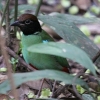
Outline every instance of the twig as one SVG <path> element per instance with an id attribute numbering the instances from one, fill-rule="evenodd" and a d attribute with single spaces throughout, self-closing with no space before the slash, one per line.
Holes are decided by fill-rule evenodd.
<path id="1" fill-rule="evenodd" d="M 39 90 L 36 98 L 39 98 L 42 88 L 43 84 L 45 79 L 42 79 L 42 82 L 41 82 Z"/>
<path id="2" fill-rule="evenodd" d="M 78 99 L 79 98 L 80 100 L 84 100 L 81 96 L 76 89 L 75 84 L 72 85 L 72 86 L 74 93 Z M 77 78 L 84 75 L 84 72 L 87 70 L 83 69 L 75 76 L 74 80 L 76 80 L 76 78 Z M 95 99 L 91 92 L 89 91 L 88 91 L 93 98 Z M 74 83 L 76 82 L 72 82 Z"/>
<path id="3" fill-rule="evenodd" d="M 5 49 L 4 50 L 5 44 L 5 39 L 1 37 L 3 36 L 0 35 L 0 43 L 2 44 L 0 44 L 2 52 L 5 62 L 8 72 L 7 71 L 8 78 L 10 82 L 12 92 L 14 96 L 15 100 L 18 100 L 18 97 L 17 92 L 15 87 L 14 80 L 12 75 L 12 71 L 11 64 L 9 62 L 9 57 Z"/>
<path id="4" fill-rule="evenodd" d="M 18 9 L 18 0 L 15 0 L 15 10 L 14 17 L 14 21 L 18 20 L 17 19 Z M 18 28 L 14 27 L 14 35 L 15 33 L 14 37 L 16 37 L 16 33 L 17 29 Z"/>
<path id="5" fill-rule="evenodd" d="M 94 62 L 95 64 L 95 62 L 98 58 L 99 56 L 100 58 L 100 49 L 99 51 L 92 60 Z"/>
<path id="6" fill-rule="evenodd" d="M 0 45 L 1 49 L 5 62 L 6 66 L 8 70 L 8 73 L 7 73 L 9 81 L 10 81 L 11 89 L 14 96 L 15 100 L 18 100 L 18 98 L 15 86 L 14 81 L 12 74 L 11 64 L 9 62 L 9 57 L 5 49 L 4 50 L 5 44 L 5 38 L 2 37 L 1 33 L 1 29 L 4 18 L 6 11 L 9 5 L 10 0 L 7 0 L 7 2 L 4 10 L 3 13 L 0 25 Z"/>
<path id="7" fill-rule="evenodd" d="M 74 82 L 75 83 L 74 81 L 72 85 L 72 86 L 74 94 L 79 100 L 84 100 L 81 95 L 80 95 L 76 89 Z M 74 79 L 75 80 L 79 77 L 84 74 L 85 70 L 86 69 L 82 69 L 79 73 L 78 72 Z"/>
<path id="8" fill-rule="evenodd" d="M 9 25 L 10 25 L 9 12 L 9 5 L 8 8 L 6 12 L 6 39 L 7 37 L 6 43 L 8 47 L 10 44 L 10 30 Z"/>
<path id="9" fill-rule="evenodd" d="M 59 96 L 64 90 L 66 87 L 66 85 L 64 86 L 59 87 L 54 93 L 53 96 L 55 98 Z"/>
<path id="10" fill-rule="evenodd" d="M 42 3 L 43 1 L 44 0 L 39 0 L 39 1 L 35 14 L 37 17 Z"/>
<path id="11" fill-rule="evenodd" d="M 1 25 L 0 25 L 1 27 L 4 20 L 6 11 L 9 5 L 10 0 L 7 0 L 5 6 L 2 17 L 1 21 Z M 1 30 L 0 29 L 0 31 L 1 31 Z"/>
<path id="12" fill-rule="evenodd" d="M 15 53 L 14 54 L 14 50 L 13 52 L 10 48 L 6 48 L 7 52 L 13 57 L 17 59 L 18 59 L 19 62 L 26 67 L 31 71 L 35 71 L 35 69 L 30 66 L 31 65 L 26 64 L 26 62 L 20 57 Z"/>
<path id="13" fill-rule="evenodd" d="M 77 99 L 75 100 L 79 100 L 81 99 L 77 98 L 77 96 L 75 92 L 72 87 L 67 89 L 69 90 L 68 91 L 74 95 Z"/>
<path id="14" fill-rule="evenodd" d="M 53 97 L 55 88 L 57 81 L 55 79 L 53 86 L 51 98 Z"/>
<path id="15" fill-rule="evenodd" d="M 74 93 L 79 100 L 84 100 L 81 95 L 80 95 L 76 89 L 75 85 L 72 85 L 72 86 Z"/>
<path id="16" fill-rule="evenodd" d="M 15 99 L 16 100 L 18 100 L 18 98 L 15 86 L 14 81 L 12 74 L 11 64 L 9 62 L 9 57 L 7 53 L 5 47 L 4 49 L 5 45 L 5 38 L 2 37 L 1 32 L 2 22 L 3 24 L 5 14 L 7 9 L 9 5 L 10 0 L 7 0 L 6 3 L 6 5 L 4 9 L 1 21 L 0 26 L 0 45 L 3 57 L 4 57 L 5 63 L 7 67 L 8 71 L 7 75 L 8 73 L 8 79 L 9 79 L 12 90 L 13 95 Z"/>
<path id="17" fill-rule="evenodd" d="M 76 97 L 80 100 L 84 100 L 81 95 L 80 95 L 76 89 L 75 85 L 72 85 L 73 92 Z"/>

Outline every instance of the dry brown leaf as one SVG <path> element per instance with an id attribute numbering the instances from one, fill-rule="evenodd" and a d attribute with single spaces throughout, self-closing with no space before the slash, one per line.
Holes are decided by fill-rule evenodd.
<path id="1" fill-rule="evenodd" d="M 34 81 L 29 81 L 24 84 L 28 85 L 30 88 L 34 89 L 39 90 L 41 82 L 43 81 L 41 80 L 38 80 Z M 49 84 L 46 82 L 44 82 L 42 88 L 50 88 Z"/>
<path id="2" fill-rule="evenodd" d="M 33 92 L 34 95 L 36 91 L 35 90 L 39 90 L 40 89 L 41 81 L 43 80 L 37 80 L 35 81 L 29 81 L 25 83 L 24 83 L 19 87 L 21 88 L 16 89 L 18 94 L 18 98 L 19 96 L 20 100 L 23 100 L 24 96 L 29 94 L 31 92 L 29 91 Z M 49 86 L 45 81 L 42 88 L 49 88 Z M 12 98 L 13 100 L 14 96 L 13 98 L 13 94 L 10 90 L 8 93 L 10 98 Z M 32 91 L 31 90 L 32 88 L 34 91 Z M 31 89 L 30 89 L 30 88 L 31 88 Z"/>
<path id="3" fill-rule="evenodd" d="M 8 95 L 2 94 L 0 94 L 0 100 L 6 100 L 10 99 Z"/>
<path id="4" fill-rule="evenodd" d="M 28 86 L 27 86 L 23 84 L 19 87 L 21 88 L 16 89 L 18 96 L 19 100 L 24 100 L 24 95 L 27 95 L 29 92 L 30 91 Z M 10 98 L 14 99 L 14 97 L 12 91 L 9 91 L 8 94 Z"/>

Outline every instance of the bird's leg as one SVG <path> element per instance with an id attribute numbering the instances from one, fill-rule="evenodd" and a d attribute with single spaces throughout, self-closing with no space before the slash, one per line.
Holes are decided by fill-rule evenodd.
<path id="1" fill-rule="evenodd" d="M 41 90 L 42 90 L 42 87 L 45 79 L 42 79 L 42 80 L 38 93 L 36 98 L 39 98 Z"/>

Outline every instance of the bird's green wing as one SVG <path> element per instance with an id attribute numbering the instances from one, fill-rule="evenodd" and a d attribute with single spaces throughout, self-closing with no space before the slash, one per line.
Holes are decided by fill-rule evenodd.
<path id="1" fill-rule="evenodd" d="M 43 41 L 47 40 L 49 42 L 50 41 L 54 41 L 54 39 L 45 31 L 43 29 L 41 34 L 40 34 L 42 38 Z"/>
<path id="2" fill-rule="evenodd" d="M 61 66 L 62 64 L 62 67 L 69 67 L 69 65 L 67 59 L 62 57 L 57 56 L 55 57 L 57 61 L 58 61 Z"/>

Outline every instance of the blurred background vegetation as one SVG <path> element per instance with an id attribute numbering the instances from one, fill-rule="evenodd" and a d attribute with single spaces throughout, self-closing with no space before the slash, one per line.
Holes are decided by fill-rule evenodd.
<path id="1" fill-rule="evenodd" d="M 99 17 L 100 15 L 100 1 L 98 0 L 43 0 L 43 1 L 40 11 L 43 14 L 50 14 L 52 12 L 57 12 L 67 14 L 77 15 L 87 17 Z M 100 30 L 99 25 L 95 25 L 91 24 L 93 25 L 80 25 L 79 27 L 82 32 L 91 39 L 99 46 L 100 42 Z M 39 0 L 18 0 L 18 16 L 23 13 L 28 12 L 28 13 L 32 13 L 34 14 L 36 9 L 37 3 L 38 5 Z M 10 6 L 10 17 L 14 16 L 14 11 L 15 1 L 10 1 L 9 8 Z M 1 0 L 0 9 L 2 12 L 3 10 L 4 5 L 5 7 L 6 1 Z M 14 20 L 10 21 L 13 22 L 13 21 Z"/>
<path id="2" fill-rule="evenodd" d="M 14 53 L 14 52 L 17 53 L 22 59 L 21 48 L 20 40 L 21 38 L 21 33 L 19 29 L 18 30 L 16 34 L 12 34 L 15 32 L 16 32 L 16 28 L 10 30 L 9 27 L 10 23 L 15 22 L 13 21 L 17 19 L 17 15 L 18 16 L 24 13 L 30 13 L 35 14 L 36 12 L 37 7 L 40 0 L 11 0 L 9 4 L 9 9 L 4 16 L 4 17 L 3 25 L 1 33 L 7 38 L 10 43 L 9 42 L 5 43 L 14 51 L 13 54 L 11 52 L 10 57 L 11 55 L 10 63 L 12 64 L 13 72 L 14 73 L 20 73 L 26 72 L 30 71 L 26 68 L 25 67 L 21 61 L 21 63 L 17 62 L 19 61 L 15 54 Z M 97 20 L 95 21 L 100 21 L 96 19 L 100 17 L 100 0 L 43 0 L 41 7 L 39 11 L 40 12 L 38 18 L 44 20 L 46 19 L 42 19 L 41 15 L 46 15 L 56 12 L 63 14 L 68 14 L 72 15 L 72 16 L 70 20 L 72 19 L 72 23 L 75 19 L 72 18 L 76 18 L 77 21 L 79 17 L 78 16 L 82 16 L 86 18 L 93 18 L 95 19 L 91 21 Z M 36 97 L 37 90 L 39 90 L 40 82 L 41 81 L 34 81 L 36 82 L 30 81 L 25 83 L 20 86 L 17 84 L 19 84 L 17 79 L 16 82 L 16 83 L 18 87 L 17 90 L 19 92 L 20 100 L 24 100 L 25 99 L 20 99 L 24 97 L 23 95 L 25 95 L 29 98 L 27 99 L 29 100 L 32 98 Z M 78 28 L 89 38 L 100 48 L 100 24 L 87 24 L 85 23 L 86 24 L 77 25 Z M 76 88 L 78 92 L 77 91 L 75 96 L 75 90 L 71 87 L 72 88 L 68 90 L 66 89 L 63 91 L 61 91 L 62 93 L 56 95 L 55 98 L 65 98 L 63 99 L 77 97 L 77 93 L 79 93 L 83 96 L 84 100 L 88 98 L 88 100 L 93 100 L 93 99 L 91 95 L 87 95 L 89 94 L 84 88 L 79 85 L 77 85 Z M 93 74 L 91 75 L 90 71 L 94 69 L 90 68 L 90 70 L 89 70 L 86 70 L 86 77 L 84 74 L 81 78 L 82 79 L 89 84 L 89 88 L 93 89 L 91 90 L 93 94 L 96 99 L 100 100 L 100 87 L 98 84 L 98 83 Z M 6 74 L 7 69 L 6 69 L 4 61 L 1 52 L 0 55 L 0 78 L 2 78 L 2 81 L 0 81 L 1 83 L 4 82 L 7 78 Z M 66 42 L 62 39 L 64 38 L 58 35 L 51 29 L 46 26 L 48 25 L 43 25 L 43 27 L 42 28 L 48 32 L 55 40 L 55 41 Z M 69 61 L 71 68 L 72 66 L 71 72 L 72 74 L 80 72 L 80 71 L 83 67 L 79 64 L 70 60 Z M 40 98 L 48 98 L 52 94 L 49 87 L 48 86 L 45 82 L 43 88 Z M 8 0 L 0 0 L 1 1 L 0 6 L 0 14 L 3 15 L 4 9 L 6 5 Z M 0 100 L 4 100 L 5 98 L 6 97 L 13 98 L 11 91 L 10 93 L 9 91 L 8 95 L 0 94 Z M 64 88 L 64 83 L 59 83 L 61 84 L 57 84 L 56 89 L 60 89 L 62 85 Z M 3 89 L 0 90 L 8 91 L 9 90 L 8 86 L 6 89 L 5 85 L 8 82 L 5 82 Z M 19 75 L 22 77 L 18 78 L 17 76 L 18 74 L 13 77 L 20 79 L 20 82 L 22 79 L 23 81 L 23 76 Z M 91 52 L 90 58 L 93 52 L 90 48 L 88 51 L 92 51 Z M 63 15 L 59 16 L 64 20 Z M 80 84 L 84 83 L 83 81 L 78 83 L 80 83 Z M 70 81 L 70 78 L 72 77 L 69 77 L 68 81 Z M 73 15 L 74 15 L 78 17 L 73 17 Z M 28 79 L 28 75 L 26 79 L 27 81 Z M 43 24 L 40 20 L 41 25 Z M 80 99 L 78 98 L 76 98 L 76 100 Z M 26 73 L 23 75 L 26 76 Z M 82 21 L 83 21 L 84 23 L 84 18 Z M 77 59 L 81 59 L 79 58 L 77 57 Z M 88 73 L 90 74 L 87 75 L 87 72 Z M 60 81 L 62 81 L 61 79 L 60 77 Z M 35 91 L 31 90 L 34 89 Z M 89 19 L 88 23 L 90 21 Z M 81 21 L 79 22 L 80 24 L 81 22 Z M 5 74 L 5 76 L 2 75 Z M 85 86 L 87 86 L 86 83 Z M 18 7 L 18 12 L 17 10 Z M 0 18 L 1 20 L 1 15 Z M 66 18 L 69 16 L 65 17 Z M 46 76 L 49 77 L 51 76 Z M 66 83 L 66 78 L 65 81 Z M 9 34 L 10 32 L 10 36 Z"/>

